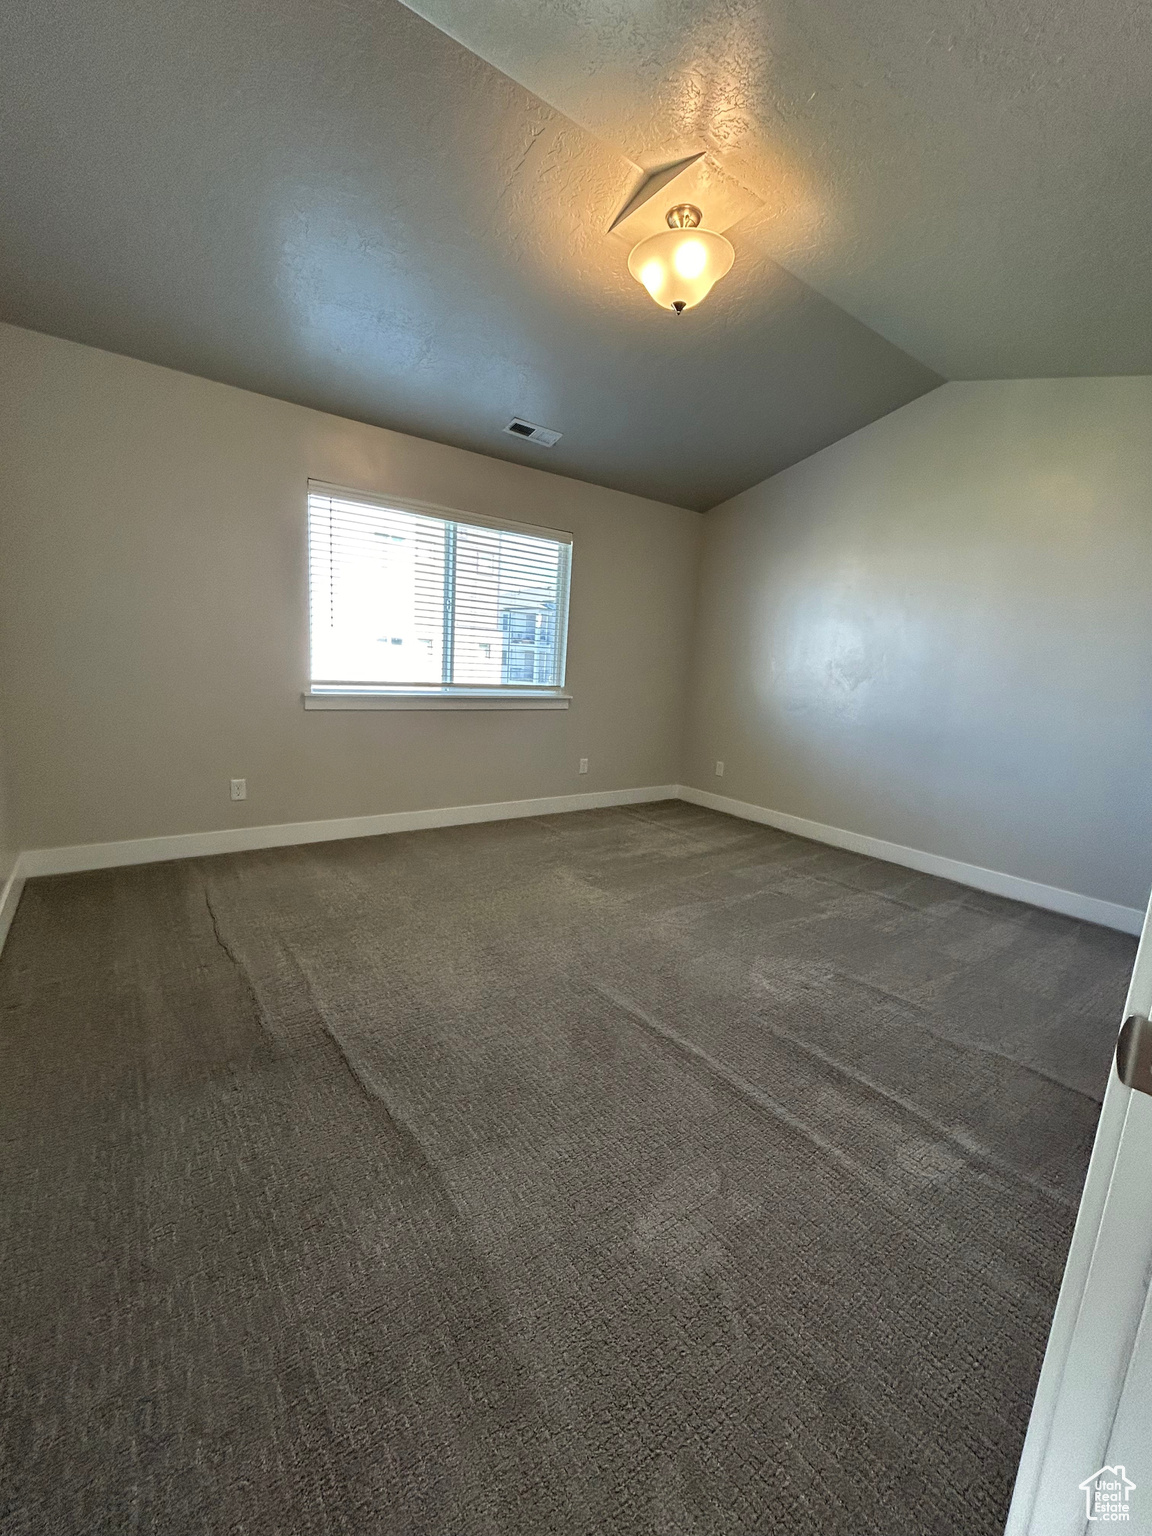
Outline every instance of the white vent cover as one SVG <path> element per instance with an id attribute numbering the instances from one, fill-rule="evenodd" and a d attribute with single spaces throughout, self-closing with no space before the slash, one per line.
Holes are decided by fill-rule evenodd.
<path id="1" fill-rule="evenodd" d="M 560 432 L 532 423 L 520 418 L 514 418 L 503 430 L 510 435 L 546 447 L 553 447 L 562 436 Z"/>

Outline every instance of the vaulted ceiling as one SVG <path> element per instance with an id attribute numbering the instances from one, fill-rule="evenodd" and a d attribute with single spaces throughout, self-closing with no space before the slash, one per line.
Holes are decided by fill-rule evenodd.
<path id="1" fill-rule="evenodd" d="M 1147 12 L 1124 0 L 1070 8 L 1051 0 L 1003 5 L 914 0 L 418 0 L 38 0 L 34 0 L 18 0 L 0 19 L 0 318 L 346 415 L 693 507 L 707 507 L 953 377 L 1152 371 Z M 650 170 L 703 148 L 764 202 L 730 231 L 738 263 L 704 304 L 679 319 L 656 308 L 626 272 L 627 249 L 607 229 Z M 501 433 L 514 413 L 562 431 L 549 451 Z"/>
<path id="2" fill-rule="evenodd" d="M 739 226 L 742 246 L 769 257 L 947 379 L 1152 373 L 1152 8 L 1138 0 L 651 0 L 408 0 L 413 8 L 643 166 L 709 147 L 766 201 L 763 211 Z"/>

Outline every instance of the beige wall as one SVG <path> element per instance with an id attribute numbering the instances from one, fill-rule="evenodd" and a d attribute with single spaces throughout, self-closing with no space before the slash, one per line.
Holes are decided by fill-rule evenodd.
<path id="1" fill-rule="evenodd" d="M 2 682 L 0 677 L 0 900 L 6 884 L 13 872 L 19 847 L 16 830 L 13 803 L 9 781 L 9 758 L 7 742 L 11 732 L 11 721 L 6 710 Z M 10 531 L 12 519 L 12 499 L 0 490 L 0 573 L 11 564 Z M 3 932 L 3 912 L 0 910 L 0 932 Z M 3 621 L 3 611 L 0 607 L 0 626 Z"/>
<path id="2" fill-rule="evenodd" d="M 1152 378 L 951 383 L 730 501 L 707 515 L 686 767 L 687 783 L 738 799 L 1130 906 L 1145 904 L 1152 863 Z M 727 765 L 723 780 L 713 777 L 716 758 Z"/>
<path id="3" fill-rule="evenodd" d="M 5 558 L 0 566 L 0 717 L 5 721 L 20 846 L 27 848 L 676 782 L 680 771 L 686 674 L 701 521 L 698 514 L 356 423 L 12 327 L 0 327 L 0 463 L 6 490 Z M 567 676 L 574 701 L 568 712 L 304 712 L 307 648 L 304 494 L 309 477 L 568 530 L 575 535 Z M 248 778 L 248 801 L 228 800 L 232 776 Z"/>
<path id="4" fill-rule="evenodd" d="M 18 849 L 14 820 L 7 784 L 7 772 L 3 722 L 0 722 L 0 897 L 13 870 Z"/>

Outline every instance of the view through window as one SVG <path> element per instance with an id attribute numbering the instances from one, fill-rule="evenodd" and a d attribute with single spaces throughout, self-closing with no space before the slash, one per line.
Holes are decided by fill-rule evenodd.
<path id="1" fill-rule="evenodd" d="M 571 544 L 562 536 L 466 522 L 313 487 L 308 498 L 310 578 L 311 671 L 312 689 L 472 690 L 560 689 L 563 680 Z"/>

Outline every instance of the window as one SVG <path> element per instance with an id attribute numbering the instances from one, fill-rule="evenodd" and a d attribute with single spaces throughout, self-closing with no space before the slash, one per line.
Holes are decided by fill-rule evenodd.
<path id="1" fill-rule="evenodd" d="M 562 707 L 571 545 L 569 535 L 453 515 L 414 504 L 381 500 L 313 484 L 308 495 L 311 661 L 310 707 L 441 707 L 464 704 L 480 707 Z"/>

